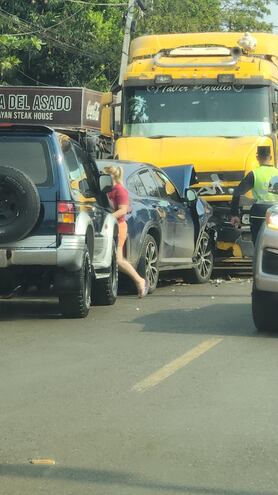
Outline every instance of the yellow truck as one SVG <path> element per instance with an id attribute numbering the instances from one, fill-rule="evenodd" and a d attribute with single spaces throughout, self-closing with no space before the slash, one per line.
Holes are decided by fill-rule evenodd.
<path id="1" fill-rule="evenodd" d="M 227 259 L 231 257 L 241 259 L 253 255 L 249 231 L 248 198 L 243 198 L 241 206 L 241 228 L 236 230 L 229 224 L 230 204 L 233 191 L 243 176 L 257 166 L 256 151 L 258 145 L 271 145 L 273 160 L 277 166 L 278 145 L 277 140 L 278 118 L 278 35 L 266 33 L 251 33 L 219 32 L 154 35 L 142 36 L 132 41 L 130 51 L 130 59 L 122 85 L 121 105 L 121 124 L 115 128 L 115 101 L 110 93 L 104 94 L 102 102 L 102 134 L 114 137 L 114 154 L 118 159 L 148 162 L 164 168 L 179 166 L 190 163 L 194 165 L 199 182 L 195 186 L 198 194 L 213 204 L 219 227 L 217 247 L 223 258 Z"/>

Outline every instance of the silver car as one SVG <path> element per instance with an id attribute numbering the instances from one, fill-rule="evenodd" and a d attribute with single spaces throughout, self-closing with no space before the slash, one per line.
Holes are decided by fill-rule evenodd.
<path id="1" fill-rule="evenodd" d="M 278 176 L 271 179 L 269 186 L 269 191 L 277 195 L 277 204 L 275 204 L 267 210 L 265 221 L 261 228 L 257 239 L 254 256 L 253 267 L 253 271 L 254 279 L 252 295 L 252 310 L 253 318 L 256 328 L 260 331 L 273 331 L 278 329 L 277 316 L 278 292 Z"/>

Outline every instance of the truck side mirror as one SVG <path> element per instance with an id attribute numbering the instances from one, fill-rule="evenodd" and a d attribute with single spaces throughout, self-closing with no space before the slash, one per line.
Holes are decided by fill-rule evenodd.
<path id="1" fill-rule="evenodd" d="M 105 136 L 112 137 L 113 133 L 113 112 L 112 108 L 113 100 L 113 96 L 112 92 L 107 92 L 102 95 L 101 100 L 101 134 Z"/>
<path id="2" fill-rule="evenodd" d="M 101 134 L 104 136 L 112 137 L 113 133 L 113 128 L 112 124 L 113 118 L 113 111 L 112 107 L 103 107 L 101 110 Z"/>
<path id="3" fill-rule="evenodd" d="M 103 106 L 107 106 L 112 105 L 113 101 L 113 96 L 112 92 L 105 92 L 107 93 L 103 93 L 103 95 L 101 97 L 101 105 Z"/>

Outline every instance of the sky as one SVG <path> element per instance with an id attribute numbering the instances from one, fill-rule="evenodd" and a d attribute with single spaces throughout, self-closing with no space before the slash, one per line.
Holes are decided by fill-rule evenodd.
<path id="1" fill-rule="evenodd" d="M 274 32 L 277 33 L 278 33 L 278 3 L 276 3 L 272 2 L 271 7 L 270 5 L 271 14 L 269 18 L 268 18 L 276 27 L 274 28 Z"/>

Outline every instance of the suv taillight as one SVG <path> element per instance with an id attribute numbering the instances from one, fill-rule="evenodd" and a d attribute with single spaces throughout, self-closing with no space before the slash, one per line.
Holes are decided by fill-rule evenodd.
<path id="1" fill-rule="evenodd" d="M 74 234 L 75 230 L 75 208 L 73 203 L 67 202 L 58 202 L 57 208 L 58 218 L 57 232 L 60 234 Z"/>

